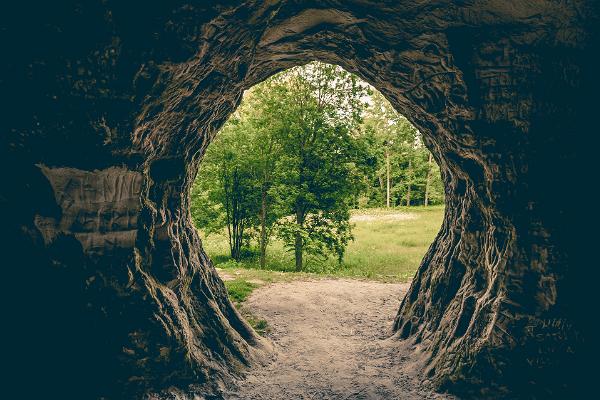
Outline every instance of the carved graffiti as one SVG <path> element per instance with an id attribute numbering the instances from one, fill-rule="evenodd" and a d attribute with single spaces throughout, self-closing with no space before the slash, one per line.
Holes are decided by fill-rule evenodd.
<path id="1" fill-rule="evenodd" d="M 137 231 L 137 218 L 140 208 L 139 197 L 141 189 L 142 177 L 140 173 L 122 168 L 112 167 L 104 170 L 86 171 L 73 168 L 51 168 L 40 164 L 41 170 L 51 184 L 56 201 L 63 213 L 59 218 L 37 215 L 34 220 L 46 243 L 50 244 L 59 233 L 73 235 L 81 244 L 87 254 L 104 254 L 118 248 L 133 247 Z"/>

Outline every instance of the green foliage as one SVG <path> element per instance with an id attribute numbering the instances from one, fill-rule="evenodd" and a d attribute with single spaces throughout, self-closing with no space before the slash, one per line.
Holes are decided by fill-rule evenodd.
<path id="1" fill-rule="evenodd" d="M 322 213 L 312 213 L 307 216 L 302 225 L 290 220 L 282 221 L 278 226 L 278 234 L 288 248 L 293 247 L 297 235 L 302 238 L 304 252 L 326 261 L 330 254 L 336 254 L 339 263 L 342 262 L 346 248 L 350 241 L 354 239 L 351 230 L 351 225 L 348 218 L 346 210 L 335 210 L 334 212 Z"/>
<path id="2" fill-rule="evenodd" d="M 371 94 L 371 104 L 366 112 L 363 125 L 364 137 L 370 156 L 374 161 L 366 179 L 369 183 L 369 188 L 363 192 L 362 204 L 368 206 L 386 206 L 387 157 L 389 157 L 389 168 L 392 206 L 405 205 L 424 205 L 426 196 L 428 205 L 443 204 L 443 188 L 439 168 L 435 162 L 430 159 L 430 153 L 424 145 L 420 133 L 405 117 L 396 112 L 388 101 L 378 91 Z"/>
<path id="3" fill-rule="evenodd" d="M 219 132 L 207 151 L 192 189 L 191 213 L 195 223 L 205 234 L 216 235 L 226 231 L 229 257 L 237 261 L 251 260 L 266 269 L 268 244 L 277 237 L 280 246 L 294 253 L 295 271 L 331 272 L 337 268 L 328 263 L 332 257 L 341 265 L 354 237 L 349 217 L 351 208 L 385 206 L 389 195 L 390 206 L 432 204 L 443 204 L 443 187 L 438 167 L 424 146 L 419 132 L 407 119 L 396 112 L 384 97 L 351 74 L 336 66 L 319 63 L 311 63 L 273 76 L 245 93 L 242 103 Z M 278 263 L 280 269 L 291 270 L 288 256 L 269 257 L 270 266 Z"/>
<path id="4" fill-rule="evenodd" d="M 242 246 L 247 245 L 256 233 L 259 222 L 259 211 L 263 193 L 273 208 L 272 212 L 266 215 L 265 224 L 270 227 L 275 223 L 278 215 L 275 208 L 277 196 L 272 195 L 272 182 L 278 170 L 278 154 L 268 111 L 264 109 L 264 90 L 259 87 L 256 91 L 248 94 L 243 103 L 220 131 L 217 138 L 210 146 L 205 156 L 192 191 L 192 216 L 197 226 L 201 227 L 209 234 L 227 227 L 231 257 L 238 260 L 242 257 Z"/>
<path id="5" fill-rule="evenodd" d="M 314 63 L 280 74 L 257 86 L 246 95 L 243 103 L 222 129 L 218 137 L 208 150 L 192 193 L 194 206 L 192 212 L 195 222 L 209 233 L 227 227 L 231 256 L 238 261 L 241 257 L 241 246 L 249 243 L 252 236 L 258 237 L 263 258 L 268 240 L 276 226 L 276 234 L 301 257 L 297 261 L 297 269 L 303 269 L 303 253 L 323 258 L 332 252 L 341 262 L 346 245 L 352 238 L 348 211 L 353 200 L 359 193 L 362 181 L 358 165 L 363 158 L 363 149 L 357 137 L 362 112 L 366 105 L 361 99 L 369 92 L 368 86 L 337 66 Z"/>
<path id="6" fill-rule="evenodd" d="M 303 253 L 319 257 L 326 257 L 333 252 L 341 262 L 347 244 L 352 239 L 348 211 L 353 198 L 360 192 L 361 181 L 356 164 L 364 158 L 356 135 L 361 121 L 361 116 L 366 104 L 361 100 L 369 91 L 368 86 L 337 66 L 318 63 L 313 63 L 306 66 L 295 68 L 274 78 L 271 83 L 273 91 L 271 117 L 282 123 L 277 133 L 286 162 L 287 172 L 277 184 L 288 213 L 295 219 L 285 219 L 279 223 L 277 233 L 289 249 L 293 249 L 296 255 L 296 270 L 303 270 Z"/>

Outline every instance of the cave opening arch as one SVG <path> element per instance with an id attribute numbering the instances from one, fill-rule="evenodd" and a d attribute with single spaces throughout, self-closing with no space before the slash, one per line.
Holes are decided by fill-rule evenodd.
<path id="1" fill-rule="evenodd" d="M 239 102 L 244 90 L 280 71 L 315 60 L 338 65 L 362 78 L 382 92 L 398 111 L 407 117 L 423 133 L 424 141 L 441 167 L 446 189 L 447 207 L 442 229 L 424 260 L 411 288 L 398 313 L 394 326 L 399 338 L 425 342 L 430 361 L 427 372 L 440 388 L 470 393 L 469 382 L 485 382 L 480 389 L 493 391 L 497 376 L 501 374 L 495 363 L 501 355 L 486 353 L 498 350 L 499 341 L 510 347 L 514 345 L 507 328 L 497 322 L 508 314 L 501 306 L 511 301 L 505 287 L 509 262 L 516 245 L 516 229 L 510 216 L 497 207 L 499 189 L 493 185 L 508 180 L 505 174 L 520 166 L 511 165 L 508 172 L 496 153 L 491 156 L 481 149 L 481 143 L 487 140 L 499 140 L 496 130 L 474 132 L 472 125 L 478 124 L 477 107 L 469 97 L 468 75 L 475 72 L 461 69 L 464 44 L 451 42 L 465 38 L 457 33 L 414 38 L 414 48 L 405 42 L 402 54 L 414 52 L 415 58 L 404 58 L 388 54 L 381 60 L 376 48 L 368 57 L 365 49 L 355 48 L 352 28 L 342 34 L 335 30 L 310 34 L 314 26 L 314 20 L 333 25 L 352 20 L 351 14 L 342 12 L 323 15 L 321 19 L 314 17 L 322 11 L 309 9 L 264 32 L 248 64 L 240 53 L 236 64 L 223 68 L 225 63 L 210 69 L 203 78 L 181 75 L 177 79 L 215 85 L 214 93 L 231 93 L 227 101 L 215 96 L 211 101 L 213 115 L 204 115 L 207 132 L 204 138 L 194 137 L 180 153 L 201 157 L 214 134 Z M 506 120 L 497 122 L 505 137 L 520 129 L 518 117 L 513 120 L 506 114 Z M 163 130 L 152 127 L 138 133 L 140 142 L 165 143 L 162 139 L 152 134 Z M 505 53 L 510 44 L 496 43 L 493 37 L 487 45 L 496 47 L 484 51 Z M 190 166 L 187 186 L 196 171 Z M 250 343 L 253 339 L 243 328 L 242 334 Z M 494 83 L 491 79 L 489 91 L 494 91 Z M 501 391 L 506 383 L 498 382 Z M 187 148 L 200 149 L 191 153 Z M 525 141 L 516 146 L 528 146 Z M 170 125 L 169 130 L 180 131 Z M 195 158 L 190 164 L 201 161 Z M 151 171 L 154 161 L 149 161 Z M 535 354 L 540 348 L 530 350 Z M 146 123 L 143 113 L 140 119 Z"/>
<path id="2" fill-rule="evenodd" d="M 594 50 L 592 2 L 583 2 L 582 13 L 567 3 L 550 7 L 544 2 L 504 7 L 491 3 L 392 5 L 357 1 L 346 4 L 285 1 L 258 3 L 249 1 L 234 5 L 185 4 L 138 9 L 106 3 L 93 7 L 74 7 L 66 13 L 37 11 L 33 22 L 50 18 L 49 24 L 10 26 L 8 30 L 41 40 L 7 64 L 13 80 L 1 82 L 14 99 L 7 113 L 2 162 L 18 166 L 24 179 L 9 179 L 0 199 L 11 212 L 5 224 L 28 264 L 40 269 L 58 265 L 81 289 L 67 288 L 52 268 L 37 273 L 95 311 L 71 308 L 60 311 L 66 316 L 86 315 L 86 322 L 112 333 L 109 341 L 84 329 L 89 341 L 107 351 L 96 354 L 115 367 L 114 386 L 137 392 L 190 382 L 218 384 L 260 357 L 262 343 L 234 312 L 189 220 L 187 193 L 202 155 L 220 125 L 240 101 L 242 91 L 280 70 L 312 60 L 337 64 L 373 85 L 423 133 L 425 142 L 443 171 L 447 203 L 445 224 L 419 270 L 395 321 L 397 336 L 419 342 L 430 354 L 429 375 L 440 387 L 464 393 L 505 393 L 512 391 L 561 396 L 568 387 L 559 370 L 573 366 L 580 350 L 586 303 L 580 292 L 590 283 L 574 272 L 581 246 L 565 233 L 581 227 L 565 204 L 568 195 L 554 193 L 550 176 L 563 177 L 579 172 L 581 151 L 565 132 L 582 132 L 592 127 L 593 110 L 585 95 L 593 89 L 595 64 L 585 55 Z M 129 187 L 102 205 L 111 225 L 74 224 L 72 216 L 100 215 L 95 196 Z M 57 301 L 42 283 L 33 299 Z M 73 187 L 89 189 L 86 196 L 74 196 Z M 57 337 L 76 325 L 56 326 Z M 76 144 L 88 154 L 71 150 Z M 86 344 L 77 342 L 72 354 Z"/>

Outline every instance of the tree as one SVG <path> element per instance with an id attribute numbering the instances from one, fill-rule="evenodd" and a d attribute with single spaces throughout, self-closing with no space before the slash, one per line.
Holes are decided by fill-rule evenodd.
<path id="1" fill-rule="evenodd" d="M 250 91 L 245 96 L 244 101 L 219 132 L 216 138 L 207 151 L 192 191 L 192 215 L 197 226 L 201 227 L 209 234 L 226 227 L 232 259 L 240 260 L 243 244 L 248 242 L 259 224 L 261 230 L 260 237 L 261 259 L 264 266 L 268 224 L 274 221 L 268 214 L 267 198 L 273 171 L 276 169 L 273 142 L 269 135 L 270 130 L 265 125 L 265 118 L 261 110 L 261 96 Z"/>
<path id="2" fill-rule="evenodd" d="M 294 250 L 296 270 L 303 270 L 304 253 L 321 256 L 334 253 L 341 262 L 346 245 L 352 237 L 349 216 L 350 204 L 360 190 L 362 182 L 357 160 L 364 158 L 363 149 L 358 139 L 361 114 L 365 107 L 363 99 L 369 90 L 367 85 L 358 81 L 356 77 L 336 66 L 319 63 L 312 63 L 302 67 L 297 67 L 277 77 L 273 111 L 276 119 L 282 122 L 278 135 L 289 170 L 281 183 L 289 211 L 294 216 L 279 223 L 279 235 L 287 245 Z"/>
<path id="3" fill-rule="evenodd" d="M 371 95 L 371 102 L 364 119 L 363 129 L 374 138 L 375 153 L 379 159 L 378 180 L 379 185 L 384 192 L 383 199 L 383 205 L 389 208 L 392 202 L 392 196 L 396 197 L 393 204 L 401 204 L 403 198 L 406 205 L 410 205 L 415 194 L 414 190 L 420 177 L 415 167 L 421 154 L 429 153 L 420 142 L 418 130 L 403 116 L 394 110 L 388 101 L 380 93 L 376 92 Z"/>
<path id="4" fill-rule="evenodd" d="M 245 117 L 249 125 L 248 129 L 252 129 L 255 133 L 252 144 L 253 152 L 245 156 L 253 159 L 256 187 L 260 189 L 259 233 L 258 237 L 261 268 L 265 268 L 267 247 L 273 226 L 279 218 L 284 215 L 278 199 L 282 197 L 277 194 L 277 184 L 286 173 L 286 167 L 282 162 L 284 155 L 277 134 L 282 128 L 282 120 L 272 118 L 278 101 L 273 101 L 279 88 L 274 84 L 276 79 L 272 78 L 255 87 L 249 94 L 248 99 L 253 105 L 251 114 L 246 114 Z"/>
<path id="5" fill-rule="evenodd" d="M 443 202 L 443 189 L 438 167 L 433 161 L 431 154 L 423 144 L 418 130 L 403 116 L 396 112 L 386 99 L 378 92 L 374 92 L 370 98 L 370 105 L 366 111 L 362 126 L 363 136 L 368 144 L 369 151 L 375 162 L 375 167 L 368 171 L 369 175 L 366 180 L 371 186 L 364 193 L 368 198 L 366 204 L 388 207 L 395 205 L 437 204 Z"/>
<path id="6" fill-rule="evenodd" d="M 429 200 L 431 183 L 432 167 L 432 154 L 430 153 L 428 154 L 427 173 L 425 191 L 424 205 L 428 207 Z"/>
<path id="7" fill-rule="evenodd" d="M 239 262 L 243 243 L 249 241 L 249 231 L 257 225 L 257 210 L 261 201 L 261 192 L 256 192 L 257 176 L 264 176 L 264 166 L 258 159 L 262 154 L 256 151 L 257 137 L 259 133 L 256 128 L 254 119 L 247 117 L 254 114 L 255 101 L 249 100 L 233 114 L 221 130 L 207 151 L 192 191 L 192 215 L 197 226 L 202 227 L 208 234 L 219 231 L 226 227 L 231 257 Z"/>

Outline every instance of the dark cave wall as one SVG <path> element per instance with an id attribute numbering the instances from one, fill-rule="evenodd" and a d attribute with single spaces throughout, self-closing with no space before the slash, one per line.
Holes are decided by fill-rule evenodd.
<path id="1" fill-rule="evenodd" d="M 423 3 L 250 1 L 246 2 L 182 2 L 162 6 L 114 2 L 76 2 L 17 10 L 3 21 L 2 37 L 11 58 L 2 67 L 0 86 L 9 98 L 2 123 L 1 164 L 6 174 L 0 195 L 4 223 L 3 265 L 9 265 L 9 317 L 15 321 L 12 342 L 20 344 L 14 358 L 16 379 L 30 380 L 32 364 L 40 379 L 39 392 L 115 397 L 195 384 L 197 392 L 216 391 L 236 373 L 259 359 L 268 348 L 239 317 L 204 252 L 188 215 L 188 191 L 203 153 L 219 126 L 239 103 L 243 90 L 280 70 L 315 59 L 338 64 L 373 84 L 424 133 L 424 138 L 441 167 L 446 185 L 447 210 L 444 225 L 422 264 L 393 324 L 398 337 L 417 342 L 427 362 L 426 375 L 440 387 L 469 396 L 561 397 L 574 389 L 589 326 L 586 293 L 591 281 L 576 271 L 590 253 L 585 244 L 571 235 L 584 225 L 568 190 L 556 190 L 557 182 L 586 182 L 591 178 L 586 150 L 574 138 L 593 131 L 593 103 L 588 100 L 597 88 L 594 53 L 597 48 L 597 11 L 594 2 L 427 2 Z"/>
<path id="2" fill-rule="evenodd" d="M 161 97 L 178 64 L 197 53 L 196 30 L 217 12 L 201 5 L 189 15 L 187 26 L 173 26 L 179 19 L 176 9 L 90 2 L 40 6 L 34 12 L 28 7 L 15 11 L 2 35 L 15 57 L 2 68 L 2 92 L 11 94 L 2 124 L 1 169 L 8 172 L 0 196 L 4 223 L 2 265 L 10 266 L 6 296 L 10 318 L 16 328 L 7 334 L 14 346 L 10 359 L 15 368 L 11 375 L 34 395 L 70 398 L 135 398 L 148 391 L 179 385 L 184 388 L 193 382 L 200 391 L 212 392 L 251 362 L 266 347 L 230 304 L 223 285 L 206 257 L 188 215 L 188 185 L 195 172 L 198 149 L 168 147 L 159 154 L 134 142 L 134 131 L 142 124 L 137 122 L 148 100 Z M 180 133 L 170 127 L 162 132 L 172 139 Z M 196 127 L 194 136 L 204 142 Z"/>
<path id="3" fill-rule="evenodd" d="M 574 304 L 585 305 L 568 282 L 573 279 L 575 265 L 567 260 L 567 248 L 573 244 L 564 231 L 578 232 L 580 223 L 567 217 L 575 213 L 568 194 L 557 188 L 557 182 L 570 182 L 582 162 L 567 132 L 576 132 L 582 121 L 574 117 L 586 108 L 582 74 L 561 51 L 552 50 L 544 45 L 532 46 L 532 32 L 518 34 L 513 30 L 482 33 L 468 31 L 466 36 L 452 32 L 448 37 L 454 60 L 461 71 L 474 118 L 461 130 L 464 147 L 446 155 L 450 164 L 450 180 L 446 175 L 448 191 L 446 223 L 426 257 L 398 314 L 395 325 L 399 337 L 413 337 L 431 352 L 428 373 L 441 387 L 466 395 L 484 396 L 563 397 L 574 391 L 572 371 L 579 371 L 583 340 L 581 335 L 582 323 Z M 579 290 L 585 290 L 584 277 L 579 277 Z M 572 49 L 561 49 L 573 57 Z"/>

